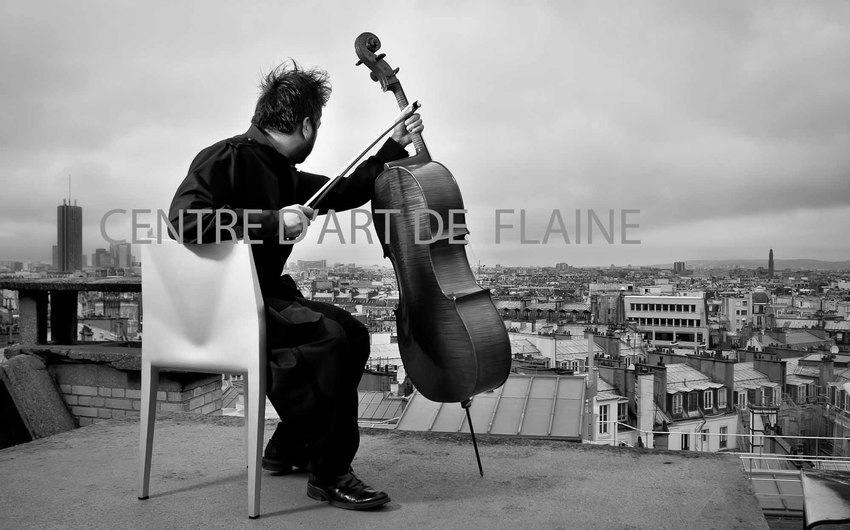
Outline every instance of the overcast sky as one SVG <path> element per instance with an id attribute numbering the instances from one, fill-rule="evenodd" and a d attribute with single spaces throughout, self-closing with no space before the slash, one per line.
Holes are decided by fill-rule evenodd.
<path id="1" fill-rule="evenodd" d="M 501 1 L 353 2 L 235 1 L 159 2 L 0 0 L 0 185 L 0 258 L 49 260 L 56 237 L 56 207 L 68 194 L 68 174 L 73 180 L 72 196 L 85 211 L 84 252 L 107 246 L 99 234 L 100 218 L 110 209 L 166 209 L 194 154 L 212 142 L 243 132 L 249 125 L 261 73 L 288 57 L 329 70 L 334 89 L 315 150 L 301 169 L 333 175 L 398 112 L 394 98 L 369 79 L 367 67 L 355 67 L 354 39 L 363 31 L 376 32 L 410 99 L 420 99 L 430 153 L 454 174 L 469 212 L 470 258 L 485 264 L 597 265 L 662 263 L 688 259 L 765 258 L 771 246 L 779 258 L 850 259 L 850 148 L 850 2 L 637 2 Z M 318 246 L 319 221 L 291 259 L 325 258 L 330 262 L 381 263 L 381 250 L 358 234 L 358 245 L 340 245 L 332 233 Z M 607 224 L 609 210 L 615 210 L 615 244 L 609 244 L 596 229 L 593 244 L 587 244 L 587 212 L 591 209 Z M 543 239 L 554 209 L 563 218 L 570 244 L 556 231 L 545 245 L 520 242 Z M 130 238 L 129 215 L 112 217 L 107 227 L 114 239 Z M 627 238 L 640 244 L 623 244 L 620 224 L 623 210 L 640 210 L 627 215 Z M 496 229 L 496 209 L 515 210 L 500 219 L 512 228 Z M 575 210 L 582 215 L 582 243 L 576 243 Z M 520 211 L 525 210 L 525 234 L 520 232 Z"/>

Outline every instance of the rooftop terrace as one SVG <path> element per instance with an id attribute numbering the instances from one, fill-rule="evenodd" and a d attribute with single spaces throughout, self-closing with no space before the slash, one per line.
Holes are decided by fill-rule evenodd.
<path id="1" fill-rule="evenodd" d="M 569 442 L 487 437 L 479 441 L 485 476 L 479 477 L 468 436 L 365 429 L 354 469 L 363 480 L 389 492 L 393 501 L 380 510 L 350 513 L 307 498 L 305 475 L 263 476 L 261 518 L 247 519 L 247 474 L 244 461 L 244 423 L 242 418 L 161 412 L 157 423 L 149 500 L 137 501 L 136 482 L 139 428 L 137 419 L 112 419 L 0 451 L 0 507 L 0 528 L 475 528 L 671 528 L 768 528 L 739 458 L 731 455 L 593 446 Z M 275 422 L 266 424 L 266 439 L 270 436 Z"/>

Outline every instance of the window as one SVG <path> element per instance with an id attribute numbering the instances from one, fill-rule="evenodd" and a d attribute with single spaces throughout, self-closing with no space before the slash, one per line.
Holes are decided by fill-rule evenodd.
<path id="1" fill-rule="evenodd" d="M 778 387 L 774 387 L 773 390 L 773 396 L 772 405 L 775 406 L 779 406 L 781 402 L 781 389 Z"/>
<path id="2" fill-rule="evenodd" d="M 672 410 L 673 414 L 682 414 L 682 393 L 677 393 L 672 396 Z"/>
<path id="3" fill-rule="evenodd" d="M 797 390 L 797 402 L 800 403 L 804 403 L 806 400 L 806 385 L 798 385 Z"/>
<path id="4" fill-rule="evenodd" d="M 703 444 L 707 444 L 709 436 L 709 429 L 703 429 L 700 431 L 701 435 L 701 441 Z"/>
<path id="5" fill-rule="evenodd" d="M 609 411 L 610 405 L 601 405 L 599 408 L 599 434 L 607 434 L 608 432 Z"/>
<path id="6" fill-rule="evenodd" d="M 718 407 L 721 409 L 727 409 L 727 388 L 718 388 Z"/>
<path id="7" fill-rule="evenodd" d="M 747 396 L 745 392 L 739 392 L 738 395 L 738 408 L 744 410 L 747 408 Z"/>
<path id="8" fill-rule="evenodd" d="M 712 390 L 706 390 L 703 394 L 703 408 L 707 410 L 713 408 L 713 395 Z"/>
<path id="9" fill-rule="evenodd" d="M 719 432 L 720 430 L 719 443 L 719 447 L 722 449 L 727 447 L 728 426 L 721 426 Z"/>
<path id="10" fill-rule="evenodd" d="M 688 395 L 688 412 L 694 412 L 698 410 L 698 396 L 697 392 L 689 392 Z"/>
<path id="11" fill-rule="evenodd" d="M 628 403 L 624 402 L 622 403 L 618 403 L 618 421 L 623 423 L 627 422 L 628 416 Z"/>

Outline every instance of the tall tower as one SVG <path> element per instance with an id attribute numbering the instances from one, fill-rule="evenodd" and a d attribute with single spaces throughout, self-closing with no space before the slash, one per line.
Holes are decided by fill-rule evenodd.
<path id="1" fill-rule="evenodd" d="M 769 252 L 768 267 L 768 277 L 772 279 L 774 276 L 774 255 L 772 247 Z"/>
<path id="2" fill-rule="evenodd" d="M 67 203 L 63 198 L 63 204 L 57 207 L 57 270 L 64 272 L 71 272 L 82 269 L 83 262 L 82 257 L 82 207 L 70 204 L 70 198 Z"/>

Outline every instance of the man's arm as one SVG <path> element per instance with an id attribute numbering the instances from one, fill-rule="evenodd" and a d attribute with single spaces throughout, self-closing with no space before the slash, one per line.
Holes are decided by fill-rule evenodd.
<path id="1" fill-rule="evenodd" d="M 350 175 L 336 183 L 321 200 L 318 206 L 319 213 L 324 214 L 328 210 L 343 211 L 358 207 L 371 200 L 373 193 L 375 180 L 384 170 L 386 163 L 408 157 L 408 152 L 397 142 L 389 138 L 376 154 L 366 159 L 353 170 Z M 303 186 L 299 186 L 297 197 L 298 202 L 306 202 L 327 181 L 327 177 L 301 172 Z"/>
<path id="2" fill-rule="evenodd" d="M 414 113 L 396 126 L 391 136 L 376 154 L 359 165 L 349 177 L 337 183 L 327 195 L 320 201 L 319 212 L 324 213 L 328 210 L 342 211 L 360 206 L 371 200 L 373 194 L 375 180 L 383 171 L 386 163 L 408 157 L 405 147 L 412 142 L 414 135 L 419 134 L 425 129 L 421 117 L 418 113 Z M 303 173 L 306 178 L 305 195 L 299 189 L 298 200 L 302 202 L 307 201 L 325 182 L 327 178 Z"/>
<path id="3" fill-rule="evenodd" d="M 169 220 L 178 237 L 185 243 L 210 243 L 243 238 L 247 227 L 248 237 L 253 240 L 275 237 L 278 233 L 280 220 L 278 210 L 246 210 L 229 206 L 235 199 L 238 177 L 233 168 L 237 167 L 234 159 L 236 150 L 224 142 L 200 152 L 192 163 L 188 173 L 176 192 L 169 209 Z"/>

